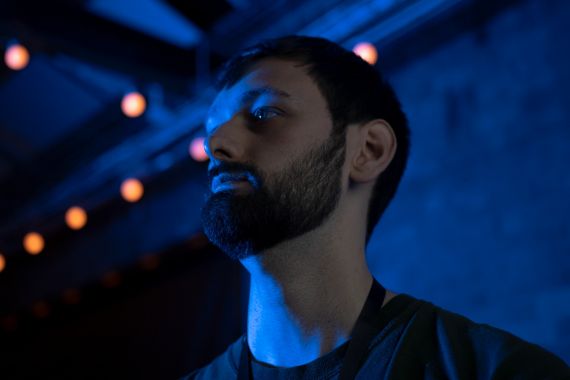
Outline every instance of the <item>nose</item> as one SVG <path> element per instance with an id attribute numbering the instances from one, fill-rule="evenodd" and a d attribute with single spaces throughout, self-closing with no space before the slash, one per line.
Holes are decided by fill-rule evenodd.
<path id="1" fill-rule="evenodd" d="M 210 133 L 207 136 L 204 142 L 204 147 L 206 152 L 210 159 L 211 163 L 215 163 L 217 161 L 238 161 L 242 158 L 243 150 L 243 143 L 239 136 L 238 126 L 230 121 L 217 127 Z"/>

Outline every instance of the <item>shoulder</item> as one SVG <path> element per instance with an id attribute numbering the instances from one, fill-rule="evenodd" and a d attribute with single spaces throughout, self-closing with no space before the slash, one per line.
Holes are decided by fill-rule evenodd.
<path id="1" fill-rule="evenodd" d="M 435 337 L 442 354 L 444 366 L 452 360 L 456 362 L 452 365 L 448 365 L 450 371 L 473 370 L 487 378 L 508 379 L 570 379 L 570 369 L 564 361 L 540 346 L 526 341 L 504 330 L 485 324 L 475 322 L 464 316 L 452 312 L 428 303 L 433 309 L 435 328 Z"/>
<path id="2" fill-rule="evenodd" d="M 378 350 L 383 350 L 391 357 L 388 371 L 393 378 L 423 378 L 438 379 L 449 378 L 456 379 L 473 378 L 475 374 L 478 379 L 570 379 L 570 368 L 563 360 L 538 345 L 530 343 L 508 332 L 486 324 L 477 323 L 462 315 L 454 313 L 423 300 L 407 295 L 400 295 L 395 304 L 401 306 L 391 316 L 393 324 L 400 327 L 391 329 L 395 336 L 383 333 L 378 343 Z"/>
<path id="3" fill-rule="evenodd" d="M 210 363 L 204 367 L 200 368 L 181 378 L 178 380 L 192 380 L 215 379 L 221 379 L 236 378 L 238 370 L 237 366 L 241 352 L 243 335 L 228 347 L 222 354 L 217 357 Z"/>

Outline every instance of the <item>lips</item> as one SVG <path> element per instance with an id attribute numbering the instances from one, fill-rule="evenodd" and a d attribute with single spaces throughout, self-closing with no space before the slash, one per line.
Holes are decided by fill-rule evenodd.
<path id="1" fill-rule="evenodd" d="M 251 183 L 247 174 L 240 173 L 238 174 L 223 173 L 214 177 L 212 181 L 212 192 L 216 193 L 217 192 L 228 189 L 233 189 L 238 183 L 247 182 Z"/>

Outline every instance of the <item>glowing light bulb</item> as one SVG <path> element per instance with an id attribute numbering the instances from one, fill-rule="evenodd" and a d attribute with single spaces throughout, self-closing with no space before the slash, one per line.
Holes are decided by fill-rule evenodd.
<path id="1" fill-rule="evenodd" d="M 129 178 L 124 181 L 121 185 L 121 194 L 124 199 L 129 202 L 135 202 L 139 201 L 142 197 L 144 193 L 144 188 L 142 183 L 137 179 L 133 178 Z"/>
<path id="2" fill-rule="evenodd" d="M 146 254 L 139 260 L 139 264 L 142 269 L 149 271 L 156 269 L 159 265 L 160 260 L 158 256 L 153 254 Z"/>
<path id="3" fill-rule="evenodd" d="M 377 50 L 373 44 L 366 42 L 359 43 L 353 48 L 353 52 L 371 65 L 373 65 L 377 62 L 378 56 Z"/>
<path id="4" fill-rule="evenodd" d="M 81 299 L 81 297 L 80 293 L 77 289 L 71 288 L 64 290 L 62 297 L 64 302 L 67 304 L 74 305 L 79 303 Z"/>
<path id="5" fill-rule="evenodd" d="M 143 114 L 146 108 L 146 101 L 143 95 L 137 92 L 132 92 L 125 95 L 122 100 L 121 104 L 121 108 L 124 114 L 129 117 L 134 118 L 138 117 Z"/>
<path id="6" fill-rule="evenodd" d="M 190 156 L 195 160 L 200 162 L 207 161 L 209 158 L 206 152 L 204 145 L 205 139 L 202 137 L 198 137 L 193 139 L 190 145 L 189 150 Z"/>
<path id="7" fill-rule="evenodd" d="M 18 324 L 18 321 L 15 315 L 9 315 L 0 320 L 0 325 L 2 325 L 3 329 L 8 332 L 13 331 L 17 328 Z"/>
<path id="8" fill-rule="evenodd" d="M 49 305 L 44 301 L 37 301 L 32 307 L 32 311 L 36 318 L 42 319 L 48 317 L 51 311 Z"/>
<path id="9" fill-rule="evenodd" d="M 3 254 L 0 253 L 0 272 L 2 272 L 5 268 L 6 264 L 6 260 Z"/>
<path id="10" fill-rule="evenodd" d="M 70 229 L 78 230 L 82 228 L 86 225 L 87 221 L 87 214 L 83 208 L 75 206 L 68 209 L 65 215 L 65 219 L 67 224 Z"/>
<path id="11" fill-rule="evenodd" d="M 102 285 L 107 288 L 114 288 L 121 284 L 121 278 L 120 274 L 114 271 L 112 271 L 103 275 L 102 279 L 101 280 Z"/>
<path id="12" fill-rule="evenodd" d="M 32 255 L 36 255 L 40 253 L 44 249 L 45 243 L 44 239 L 42 235 L 36 232 L 30 232 L 25 235 L 23 241 L 23 245 L 25 249 L 28 253 Z"/>
<path id="13" fill-rule="evenodd" d="M 4 57 L 5 63 L 10 69 L 15 70 L 21 70 L 25 68 L 29 63 L 30 55 L 27 49 L 23 46 L 19 44 L 15 44 L 6 49 Z"/>

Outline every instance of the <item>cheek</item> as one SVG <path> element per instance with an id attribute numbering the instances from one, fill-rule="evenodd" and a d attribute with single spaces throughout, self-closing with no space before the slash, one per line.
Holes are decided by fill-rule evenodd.
<path id="1" fill-rule="evenodd" d="M 322 142 L 328 139 L 332 132 L 333 128 L 333 124 L 331 119 L 327 114 L 319 113 L 312 116 L 303 122 L 304 126 L 303 131 L 305 134 L 305 138 L 314 141 L 318 141 Z"/>
<path id="2" fill-rule="evenodd" d="M 323 144 L 329 137 L 332 130 L 332 124 L 329 118 L 318 115 L 303 117 L 290 115 L 274 123 L 269 123 L 263 128 L 268 128 L 252 136 L 252 144 L 250 144 L 247 154 L 248 159 L 266 173 L 277 173 L 288 168 L 290 164 L 311 150 Z"/>
<path id="3" fill-rule="evenodd" d="M 318 145 L 318 142 L 310 141 L 300 138 L 300 136 L 287 136 L 280 138 L 275 137 L 270 141 L 264 139 L 253 145 L 254 146 L 248 153 L 248 157 L 254 165 L 269 173 L 277 173 L 288 168 L 290 164 L 313 148 Z"/>

